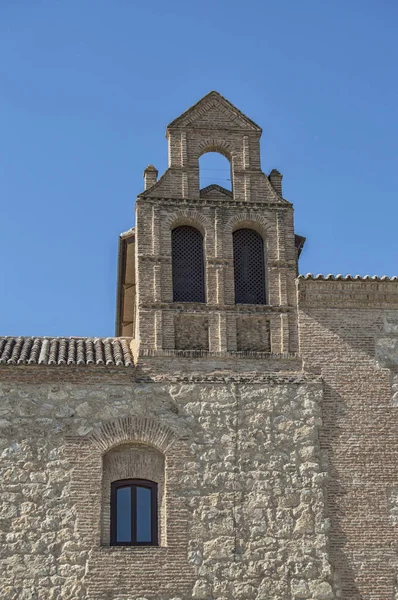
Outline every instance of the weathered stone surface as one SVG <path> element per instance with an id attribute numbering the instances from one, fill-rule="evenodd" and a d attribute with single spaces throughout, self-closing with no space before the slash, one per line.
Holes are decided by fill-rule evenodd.
<path id="1" fill-rule="evenodd" d="M 323 480 L 318 478 L 321 468 L 317 431 L 320 421 L 321 387 L 317 383 L 285 384 L 200 384 L 108 383 L 105 376 L 103 383 L 20 383 L 0 385 L 1 408 L 5 424 L 0 440 L 1 472 L 1 584 L 10 598 L 114 600 L 131 597 L 131 589 L 146 598 L 254 598 L 316 598 L 329 600 L 330 568 L 324 570 L 328 560 L 324 518 Z M 101 487 L 103 450 L 119 429 L 111 423 L 144 416 L 147 423 L 161 423 L 175 433 L 175 440 L 166 451 L 165 534 L 160 548 L 109 548 L 101 528 L 105 498 Z M 109 454 L 106 464 L 112 466 L 119 455 Z M 106 426 L 108 438 L 101 438 L 100 430 Z M 141 471 L 152 462 L 142 462 Z"/>

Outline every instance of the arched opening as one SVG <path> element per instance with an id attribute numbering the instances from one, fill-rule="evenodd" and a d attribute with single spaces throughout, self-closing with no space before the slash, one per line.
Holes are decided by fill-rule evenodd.
<path id="1" fill-rule="evenodd" d="M 163 454 L 151 446 L 137 443 L 119 445 L 105 453 L 103 457 L 101 543 L 106 546 L 113 545 L 165 545 L 166 540 L 165 517 L 165 458 Z"/>
<path id="2" fill-rule="evenodd" d="M 232 191 L 232 170 L 230 161 L 224 156 L 218 152 L 211 151 L 202 155 L 199 160 L 199 172 L 200 190 L 212 184 L 216 184 L 228 190 Z"/>
<path id="3" fill-rule="evenodd" d="M 203 240 L 201 232 L 196 228 L 189 226 L 180 226 L 172 230 L 172 264 L 173 298 L 173 302 L 196 302 L 205 303 L 205 298 Z"/>
<path id="4" fill-rule="evenodd" d="M 264 245 L 262 237 L 256 231 L 247 228 L 242 228 L 233 233 L 234 278 L 235 286 L 235 304 L 266 304 L 266 287 L 265 274 Z"/>

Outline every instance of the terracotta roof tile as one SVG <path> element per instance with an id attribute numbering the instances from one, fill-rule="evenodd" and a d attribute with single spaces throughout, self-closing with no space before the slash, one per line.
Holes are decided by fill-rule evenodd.
<path id="1" fill-rule="evenodd" d="M 311 273 L 306 273 L 308 274 L 298 276 L 298 279 L 313 280 L 329 280 L 360 281 L 398 281 L 398 277 L 396 276 L 391 277 L 385 276 L 377 276 L 363 275 L 365 276 L 356 275 L 354 276 L 350 274 L 345 275 L 339 274 L 335 275 L 331 274 L 326 275 L 320 274 L 315 275 Z"/>
<path id="2" fill-rule="evenodd" d="M 134 364 L 128 338 L 70 338 L 0 337 L 0 364 L 15 365 L 98 365 L 130 367 Z"/>

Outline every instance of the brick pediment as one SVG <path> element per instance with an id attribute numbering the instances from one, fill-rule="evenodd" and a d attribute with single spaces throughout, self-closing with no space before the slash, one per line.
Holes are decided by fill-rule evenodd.
<path id="1" fill-rule="evenodd" d="M 220 199 L 224 198 L 229 201 L 233 196 L 232 191 L 222 187 L 216 184 L 212 184 L 200 190 L 200 197 L 211 199 Z"/>
<path id="2" fill-rule="evenodd" d="M 261 128 L 216 91 L 212 91 L 168 125 L 167 129 L 180 128 L 227 129 L 239 129 L 243 131 L 256 131 L 261 133 Z"/>

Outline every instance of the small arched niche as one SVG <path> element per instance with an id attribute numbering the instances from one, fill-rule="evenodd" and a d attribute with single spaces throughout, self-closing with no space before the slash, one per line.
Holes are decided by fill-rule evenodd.
<path id="1" fill-rule="evenodd" d="M 232 191 L 232 165 L 230 161 L 226 156 L 219 152 L 210 150 L 202 154 L 199 159 L 199 181 L 200 189 L 206 188 L 210 185 L 215 184 L 220 186 L 228 190 Z"/>
<path id="2" fill-rule="evenodd" d="M 160 451 L 149 445 L 137 443 L 128 443 L 114 447 L 103 455 L 102 492 L 101 533 L 101 544 L 108 547 L 111 543 L 111 498 L 112 484 L 125 480 L 147 480 L 156 484 L 157 494 L 157 524 L 158 528 L 157 537 L 159 545 L 166 546 L 165 492 L 165 457 Z"/>

